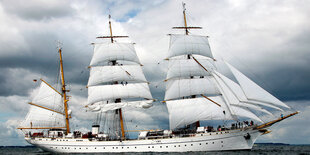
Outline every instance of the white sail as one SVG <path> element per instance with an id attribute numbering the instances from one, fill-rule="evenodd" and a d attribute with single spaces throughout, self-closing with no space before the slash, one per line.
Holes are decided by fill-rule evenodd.
<path id="1" fill-rule="evenodd" d="M 101 101 L 114 100 L 120 98 L 120 99 L 133 98 L 141 98 L 152 99 L 152 95 L 151 94 L 147 83 L 128 83 L 130 84 L 125 84 L 107 85 L 93 86 L 88 88 L 88 104 L 92 104 Z"/>
<path id="2" fill-rule="evenodd" d="M 32 102 L 33 103 L 37 105 L 45 107 L 59 112 L 63 112 L 64 110 L 63 106 L 62 96 L 57 92 L 45 83 L 43 82 L 41 82 L 40 88 L 38 92 L 33 99 Z"/>
<path id="3" fill-rule="evenodd" d="M 216 71 L 214 71 L 214 77 L 216 77 L 218 79 L 219 83 L 223 89 L 224 92 L 223 93 L 227 96 L 230 103 L 231 104 L 237 106 L 250 108 L 252 109 L 266 113 L 270 115 L 272 115 L 270 112 L 265 109 L 260 107 L 253 104 L 241 102 L 244 101 L 248 101 L 242 90 L 239 85 L 225 76 L 220 73 Z"/>
<path id="4" fill-rule="evenodd" d="M 250 101 L 248 100 L 240 86 L 236 83 L 218 72 L 215 71 L 214 73 L 220 77 L 229 88 L 234 94 L 238 99 L 241 102 L 237 103 L 240 104 L 245 103 L 250 109 L 249 105 L 250 106 L 252 107 L 256 105 L 263 106 L 275 109 L 282 111 L 283 111 L 282 109 L 278 107 L 271 104 L 255 101 Z M 269 114 L 268 111 L 263 108 L 258 108 L 255 110 L 261 111 L 265 113 Z"/>
<path id="5" fill-rule="evenodd" d="M 238 81 L 245 94 L 249 100 L 254 100 L 256 101 L 263 102 L 287 108 L 291 108 L 285 104 L 272 95 L 262 88 L 248 78 L 234 67 L 227 63 L 226 63 Z"/>
<path id="6" fill-rule="evenodd" d="M 189 79 L 181 79 L 171 80 L 167 81 L 165 97 L 165 101 L 166 100 L 174 99 L 186 96 L 202 94 L 204 94 L 208 96 L 211 95 L 220 95 L 220 91 L 218 90 L 216 85 L 215 83 L 215 79 L 211 76 L 207 76 L 203 78 Z"/>
<path id="7" fill-rule="evenodd" d="M 166 101 L 167 107 L 168 108 L 170 125 L 170 129 L 173 129 L 185 126 L 193 123 L 200 120 L 227 120 L 232 119 L 230 115 L 226 113 L 225 115 L 223 112 L 223 108 L 222 108 L 210 101 L 204 98 L 199 97 L 201 98 L 186 99 L 169 101 Z M 224 102 L 221 96 L 218 96 L 209 98 L 216 102 L 218 103 L 222 103 Z"/>
<path id="8" fill-rule="evenodd" d="M 273 116 L 273 114 L 265 109 L 259 106 L 253 104 L 243 103 L 245 102 L 240 102 L 237 104 L 231 106 L 234 106 L 244 108 L 248 108 L 253 110 L 262 112 L 267 114 Z"/>
<path id="9" fill-rule="evenodd" d="M 135 51 L 133 44 L 129 43 L 98 43 L 94 44 L 94 53 L 90 64 L 91 66 L 100 65 L 100 64 L 108 61 L 117 60 L 123 60 L 130 61 L 138 63 L 140 63 Z"/>
<path id="10" fill-rule="evenodd" d="M 206 36 L 188 35 L 184 35 L 173 34 L 170 38 L 170 47 L 168 55 L 168 58 L 181 55 L 195 54 L 205 56 L 211 58 L 213 58 L 213 56 L 211 52 L 209 44 L 208 39 Z"/>
<path id="11" fill-rule="evenodd" d="M 145 108 L 150 108 L 152 105 L 153 100 L 149 100 L 135 101 L 124 101 L 124 99 L 121 103 L 117 103 L 99 102 L 92 105 L 88 105 L 88 108 L 93 112 L 105 112 L 114 110 L 119 109 L 124 107 L 128 107 L 141 108 L 147 109 Z"/>
<path id="12" fill-rule="evenodd" d="M 210 74 L 210 73 L 205 71 L 194 59 L 169 59 L 169 63 L 167 75 L 167 79 L 184 77 L 197 76 L 209 76 Z M 200 59 L 198 60 L 207 70 L 211 70 L 215 69 L 213 60 L 209 59 Z"/>
<path id="13" fill-rule="evenodd" d="M 65 127 L 65 116 L 61 114 L 48 110 L 35 106 L 31 106 L 29 111 L 25 119 L 20 125 L 20 127 L 25 128 L 41 128 L 46 127 Z"/>
<path id="14" fill-rule="evenodd" d="M 117 81 L 136 82 L 147 82 L 143 73 L 140 65 L 125 65 L 123 66 L 101 66 L 91 67 L 89 80 L 88 82 L 88 86 L 93 86 L 102 84 L 107 83 L 111 83 Z"/>
<path id="15" fill-rule="evenodd" d="M 228 87 L 234 94 L 238 99 L 238 100 L 243 101 L 247 101 L 247 98 L 244 93 L 240 86 L 236 83 L 220 73 L 216 71 L 213 72 L 228 86 Z"/>
<path id="16" fill-rule="evenodd" d="M 263 106 L 271 108 L 276 109 L 280 111 L 284 111 L 284 110 L 276 106 L 275 106 L 272 104 L 261 102 L 249 100 L 247 101 L 240 101 L 247 104 L 251 104 L 256 105 Z"/>
<path id="17" fill-rule="evenodd" d="M 44 82 L 41 82 L 41 84 L 38 92 L 35 96 L 32 101 L 32 104 L 28 113 L 25 119 L 20 125 L 20 127 L 25 128 L 36 128 L 61 127 L 65 127 L 65 118 L 64 114 L 60 114 L 60 113 L 64 113 L 63 103 L 62 98 L 62 96 L 52 88 Z M 46 110 L 49 109 L 51 110 Z"/>
<path id="18" fill-rule="evenodd" d="M 233 110 L 235 114 L 239 116 L 249 118 L 263 123 L 263 121 L 253 113 L 248 110 L 245 109 L 237 106 L 231 106 L 232 112 Z"/>

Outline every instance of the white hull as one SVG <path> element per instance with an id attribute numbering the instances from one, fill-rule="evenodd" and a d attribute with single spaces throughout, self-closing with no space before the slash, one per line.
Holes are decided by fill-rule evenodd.
<path id="1" fill-rule="evenodd" d="M 194 136 L 190 137 L 179 137 L 159 139 L 145 140 L 128 140 L 120 142 L 121 141 L 91 141 L 88 139 L 77 139 L 57 138 L 53 140 L 50 138 L 26 138 L 27 142 L 36 146 L 44 150 L 52 152 L 65 153 L 84 153 L 125 152 L 178 152 L 201 151 L 212 151 L 235 150 L 246 150 L 251 149 L 258 136 L 262 133 L 257 130 L 250 129 L 245 131 L 235 130 L 198 134 Z M 247 139 L 243 137 L 249 133 L 251 137 Z"/>

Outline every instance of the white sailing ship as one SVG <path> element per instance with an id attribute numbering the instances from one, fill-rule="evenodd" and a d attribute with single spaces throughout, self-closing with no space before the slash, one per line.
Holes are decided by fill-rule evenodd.
<path id="1" fill-rule="evenodd" d="M 170 34 L 170 46 L 167 59 L 169 64 L 166 81 L 165 103 L 169 111 L 170 130 L 157 130 L 141 131 L 137 139 L 129 139 L 125 129 L 122 109 L 127 107 L 148 108 L 152 106 L 153 99 L 146 79 L 143 73 L 140 62 L 136 54 L 135 49 L 132 43 L 118 43 L 113 39 L 127 36 L 112 36 L 111 20 L 109 21 L 110 31 L 110 36 L 97 37 L 111 39 L 110 43 L 95 43 L 93 57 L 90 63 L 90 77 L 87 85 L 88 91 L 88 102 L 86 107 L 91 111 L 105 118 L 105 126 L 100 127 L 100 121 L 94 122 L 91 132 L 85 133 L 70 130 L 69 122 L 71 110 L 68 110 L 68 100 L 63 71 L 61 50 L 59 47 L 62 90 L 60 92 L 42 79 L 39 91 L 30 104 L 31 108 L 25 119 L 20 125 L 19 129 L 23 131 L 27 142 L 47 151 L 62 153 L 93 153 L 116 152 L 173 152 L 206 151 L 243 150 L 251 149 L 258 136 L 269 133 L 269 127 L 274 124 L 298 113 L 296 112 L 283 116 L 271 121 L 264 122 L 254 111 L 269 115 L 273 115 L 270 111 L 276 110 L 281 111 L 291 111 L 290 107 L 285 104 L 256 84 L 231 65 L 226 63 L 235 78 L 236 82 L 220 73 L 215 66 L 215 60 L 209 47 L 208 36 L 190 35 L 189 30 L 201 28 L 187 26 L 185 7 L 183 3 L 184 26 L 175 29 L 185 29 L 185 34 Z M 218 127 L 202 126 L 203 121 L 218 121 L 234 123 L 230 126 L 225 123 Z M 248 123 L 244 119 L 253 120 Z M 47 132 L 38 132 L 43 129 Z"/>

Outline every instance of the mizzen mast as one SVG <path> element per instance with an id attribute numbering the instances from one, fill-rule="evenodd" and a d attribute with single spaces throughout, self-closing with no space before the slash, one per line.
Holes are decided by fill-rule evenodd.
<path id="1" fill-rule="evenodd" d="M 60 47 L 59 46 L 59 50 L 58 50 L 60 58 L 60 63 L 61 77 L 62 87 L 62 91 L 64 103 L 64 107 L 66 123 L 66 132 L 67 134 L 70 133 L 69 117 L 68 110 L 68 106 L 67 102 L 70 100 L 67 98 L 66 92 L 68 92 L 68 90 L 66 90 L 66 86 L 64 78 L 63 62 L 62 59 L 62 51 Z"/>

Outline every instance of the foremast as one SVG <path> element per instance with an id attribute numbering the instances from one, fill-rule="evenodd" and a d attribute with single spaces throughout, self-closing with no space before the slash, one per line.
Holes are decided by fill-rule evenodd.
<path id="1" fill-rule="evenodd" d="M 173 27 L 173 29 L 184 29 L 185 31 L 185 35 L 189 35 L 189 29 L 201 29 L 201 27 L 191 27 L 187 26 L 187 22 L 186 13 L 185 3 L 182 3 L 183 7 L 183 15 L 184 23 L 184 27 Z"/>
<path id="2" fill-rule="evenodd" d="M 251 110 L 259 111 L 271 115 L 273 114 L 264 108 L 269 107 L 274 109 L 283 111 L 283 108 L 289 109 L 289 107 L 253 82 L 237 70 L 227 63 L 227 65 L 234 75 L 238 82 L 236 83 L 218 72 L 215 66 L 215 61 L 208 42 L 207 36 L 193 35 L 189 35 L 189 29 L 197 29 L 201 27 L 191 27 L 187 26 L 185 5 L 183 2 L 183 9 L 184 27 L 172 27 L 175 29 L 185 29 L 185 35 L 170 34 L 170 44 L 168 56 L 166 60 L 169 60 L 169 66 L 165 82 L 167 82 L 166 88 L 165 99 L 169 114 L 170 128 L 173 129 L 192 124 L 196 122 L 196 127 L 199 126 L 199 120 L 234 120 L 238 121 L 240 117 L 246 117 L 264 124 L 259 127 L 264 128 L 269 126 L 286 118 L 286 116 L 276 120 L 265 123 Z M 183 109 L 187 109 L 192 112 L 184 112 Z M 289 117 L 298 113 L 296 112 L 289 115 Z M 190 108 L 196 107 L 194 110 Z"/>

